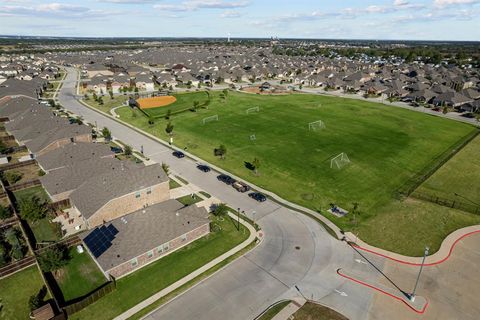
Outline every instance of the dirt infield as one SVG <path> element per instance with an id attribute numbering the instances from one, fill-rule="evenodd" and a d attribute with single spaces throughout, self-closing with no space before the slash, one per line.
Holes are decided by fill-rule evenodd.
<path id="1" fill-rule="evenodd" d="M 141 98 L 137 100 L 140 109 L 145 109 L 161 107 L 169 105 L 173 103 L 177 100 L 175 97 L 171 96 L 158 96 L 160 97 Z"/>

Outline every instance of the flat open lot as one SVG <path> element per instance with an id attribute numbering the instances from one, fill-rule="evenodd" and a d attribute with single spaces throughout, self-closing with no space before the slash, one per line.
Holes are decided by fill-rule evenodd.
<path id="1" fill-rule="evenodd" d="M 418 188 L 418 191 L 454 201 L 460 201 L 475 205 L 480 208 L 480 136 L 478 136 L 437 171 Z M 459 194 L 456 197 L 455 193 Z"/>

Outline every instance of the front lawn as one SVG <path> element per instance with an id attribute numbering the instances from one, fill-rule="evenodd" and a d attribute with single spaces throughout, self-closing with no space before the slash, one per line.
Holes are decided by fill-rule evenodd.
<path id="1" fill-rule="evenodd" d="M 55 277 L 63 295 L 64 301 L 69 301 L 86 295 L 102 285 L 108 281 L 87 252 L 77 253 L 76 246 L 69 249 L 69 254 L 71 258 L 66 266 L 60 270 L 55 272 Z"/>
<path id="2" fill-rule="evenodd" d="M 39 271 L 37 267 L 34 265 L 0 280 L 0 307 L 0 320 L 13 320 L 17 319 L 21 320 L 28 319 L 30 311 L 28 304 L 29 298 L 33 295 L 37 294 L 44 284 Z"/>
<path id="3" fill-rule="evenodd" d="M 195 204 L 203 200 L 202 198 L 195 194 L 193 198 L 192 195 L 188 195 L 181 197 L 177 199 L 176 200 L 186 206 Z"/>
<path id="4" fill-rule="evenodd" d="M 184 277 L 247 239 L 249 235 L 249 230 L 242 226 L 239 232 L 230 218 L 220 219 L 213 218 L 213 226 L 210 234 L 163 258 L 117 281 L 117 289 L 86 308 L 72 315 L 70 319 L 111 319 L 139 303 L 159 291 Z"/>

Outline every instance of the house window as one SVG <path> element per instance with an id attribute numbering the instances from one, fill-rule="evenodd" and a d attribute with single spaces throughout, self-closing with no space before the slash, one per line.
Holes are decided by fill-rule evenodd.
<path id="1" fill-rule="evenodd" d="M 148 188 L 146 192 L 146 194 L 151 194 L 152 193 L 151 188 Z"/>
<path id="2" fill-rule="evenodd" d="M 137 258 L 135 258 L 130 261 L 132 267 L 136 267 L 138 265 L 138 261 Z"/>
<path id="3" fill-rule="evenodd" d="M 140 198 L 140 192 L 136 192 L 135 196 L 136 198 Z"/>
<path id="4" fill-rule="evenodd" d="M 164 251 L 168 251 L 169 249 L 169 243 L 167 243 L 163 245 L 163 247 Z"/>
<path id="5" fill-rule="evenodd" d="M 163 254 L 163 246 L 159 246 L 158 248 L 157 246 L 157 253 L 161 254 L 162 252 Z"/>
<path id="6" fill-rule="evenodd" d="M 183 242 L 187 240 L 187 235 L 185 234 L 184 233 L 181 237 L 181 241 Z"/>
<path id="7" fill-rule="evenodd" d="M 153 256 L 153 251 L 149 251 L 148 253 L 147 251 L 147 258 L 152 258 Z"/>

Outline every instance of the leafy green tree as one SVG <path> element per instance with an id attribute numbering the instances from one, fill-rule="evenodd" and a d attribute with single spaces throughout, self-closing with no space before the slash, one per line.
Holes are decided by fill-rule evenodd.
<path id="1" fill-rule="evenodd" d="M 106 127 L 104 127 L 101 132 L 103 137 L 108 141 L 109 141 L 113 138 L 112 137 L 110 130 Z"/>
<path id="2" fill-rule="evenodd" d="M 193 108 L 195 112 L 199 109 L 200 105 L 200 102 L 196 100 L 193 102 Z"/>
<path id="3" fill-rule="evenodd" d="M 45 304 L 44 300 L 46 296 L 47 292 L 47 288 L 44 286 L 42 286 L 42 287 L 37 294 L 33 295 L 29 298 L 29 303 L 28 301 L 30 311 L 36 310 Z"/>
<path id="4" fill-rule="evenodd" d="M 110 99 L 113 99 L 114 96 L 113 91 L 110 90 L 109 93 Z"/>
<path id="5" fill-rule="evenodd" d="M 255 157 L 253 161 L 252 160 L 252 164 L 254 168 L 255 175 L 258 175 L 258 170 L 260 167 L 261 163 L 259 158 Z"/>
<path id="6" fill-rule="evenodd" d="M 0 153 L 3 154 L 7 153 L 7 152 L 9 149 L 2 140 L 1 142 L 0 140 Z"/>
<path id="7" fill-rule="evenodd" d="M 227 214 L 228 210 L 228 206 L 224 203 L 220 203 L 216 205 L 215 208 L 212 213 L 216 216 L 218 217 L 225 216 Z"/>
<path id="8" fill-rule="evenodd" d="M 1 241 L 0 244 L 0 267 L 5 265 L 6 263 L 7 265 L 8 259 L 6 249 L 3 243 Z"/>
<path id="9" fill-rule="evenodd" d="M 217 148 L 214 149 L 214 155 L 217 156 L 221 157 L 221 159 L 225 159 L 225 156 L 227 152 L 226 146 L 222 144 Z"/>
<path id="10" fill-rule="evenodd" d="M 97 100 L 99 105 L 104 105 L 104 102 L 102 97 L 99 97 Z"/>
<path id="11" fill-rule="evenodd" d="M 44 202 L 43 204 L 37 196 L 33 196 L 29 199 L 24 199 L 19 202 L 19 211 L 21 218 L 25 219 L 34 223 L 39 220 L 45 218 L 48 211 L 47 207 Z"/>
<path id="12" fill-rule="evenodd" d="M 128 157 L 130 157 L 132 155 L 133 151 L 132 147 L 129 145 L 125 145 L 124 150 L 124 154 Z"/>
<path id="13" fill-rule="evenodd" d="M 7 207 L 0 205 L 0 220 L 4 220 L 10 218 L 13 214 L 13 212 Z"/>
<path id="14" fill-rule="evenodd" d="M 167 120 L 169 120 L 171 116 L 171 109 L 168 109 L 166 113 L 165 118 Z"/>
<path id="15" fill-rule="evenodd" d="M 170 144 L 174 143 L 173 142 L 173 135 L 174 125 L 169 121 L 166 126 L 165 131 L 170 138 Z"/>
<path id="16" fill-rule="evenodd" d="M 42 271 L 47 272 L 52 272 L 58 270 L 67 265 L 70 258 L 67 248 L 61 245 L 56 245 L 46 249 L 38 255 L 38 261 Z"/>
<path id="17" fill-rule="evenodd" d="M 155 117 L 154 119 L 153 115 L 148 115 L 148 124 L 151 126 L 155 124 Z"/>

